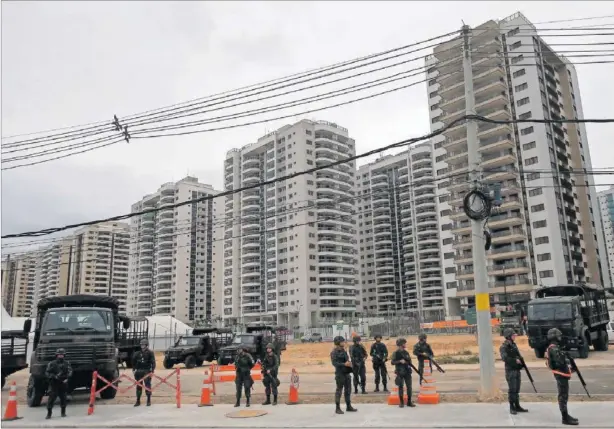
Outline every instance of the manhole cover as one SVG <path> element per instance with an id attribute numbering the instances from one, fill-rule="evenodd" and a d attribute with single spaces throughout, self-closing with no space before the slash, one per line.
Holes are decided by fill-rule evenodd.
<path id="1" fill-rule="evenodd" d="M 226 417 L 231 418 L 250 418 L 263 416 L 267 414 L 268 414 L 268 412 L 263 410 L 239 410 L 241 411 L 237 411 L 226 414 Z"/>

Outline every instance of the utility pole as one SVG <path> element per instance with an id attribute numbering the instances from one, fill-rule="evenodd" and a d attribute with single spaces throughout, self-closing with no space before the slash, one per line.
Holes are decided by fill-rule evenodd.
<path id="1" fill-rule="evenodd" d="M 493 397 L 497 392 L 497 388 L 495 380 L 495 372 L 491 325 L 490 320 L 490 302 L 488 288 L 488 277 L 486 265 L 486 255 L 483 229 L 481 221 L 472 220 L 472 248 L 475 294 L 475 299 L 478 333 L 480 368 L 480 396 L 487 398 Z M 476 115 L 473 83 L 473 77 L 471 59 L 471 28 L 465 24 L 462 28 L 464 45 L 463 50 L 463 65 L 466 108 L 466 115 Z M 478 152 L 478 124 L 473 118 L 466 121 L 468 157 L 470 180 L 471 186 L 478 186 L 481 178 L 479 170 L 480 156 Z"/>

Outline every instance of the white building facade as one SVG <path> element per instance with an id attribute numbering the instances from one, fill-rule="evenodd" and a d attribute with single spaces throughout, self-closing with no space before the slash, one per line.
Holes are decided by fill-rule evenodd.
<path id="1" fill-rule="evenodd" d="M 612 287 L 614 284 L 614 185 L 610 189 L 599 192 L 598 195 L 602 224 L 602 234 L 606 249 L 608 266 L 608 275 L 605 276 L 604 287 Z"/>

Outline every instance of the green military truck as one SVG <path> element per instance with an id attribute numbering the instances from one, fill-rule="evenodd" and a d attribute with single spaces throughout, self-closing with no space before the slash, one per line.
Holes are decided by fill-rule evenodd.
<path id="1" fill-rule="evenodd" d="M 588 284 L 578 284 L 576 285 L 560 285 L 541 288 L 536 291 L 536 297 L 528 302 L 528 328 L 529 344 L 534 350 L 537 358 L 543 358 L 548 344 L 547 333 L 550 328 L 558 328 L 563 334 L 562 346 L 567 350 L 577 350 L 579 358 L 587 358 L 591 344 L 595 351 L 607 351 L 609 346 L 607 327 L 610 320 L 607 308 L 605 290 L 600 286 Z"/>
<path id="2" fill-rule="evenodd" d="M 68 385 L 68 392 L 82 388 L 91 389 L 93 371 L 97 371 L 101 376 L 110 381 L 117 379 L 119 375 L 119 354 L 120 332 L 122 328 L 127 330 L 130 326 L 130 319 L 118 315 L 119 301 L 114 297 L 91 295 L 73 295 L 44 298 L 38 301 L 33 344 L 33 350 L 30 362 L 30 376 L 26 392 L 28 407 L 38 407 L 47 392 L 48 385 L 45 374 L 48 363 L 54 359 L 58 348 L 65 348 L 65 358 L 71 363 L 73 374 Z M 100 393 L 102 399 L 113 399 L 116 395 L 116 389 L 108 388 Z M 27 320 L 24 325 L 24 331 L 28 333 L 31 329 L 31 320 Z M 105 385 L 100 380 L 97 384 L 98 389 Z"/>
<path id="3" fill-rule="evenodd" d="M 229 345 L 232 341 L 234 336 L 231 330 L 226 328 L 194 328 L 191 336 L 181 336 L 172 347 L 169 348 L 165 353 L 163 364 L 166 369 L 171 369 L 175 364 L 183 363 L 187 369 L 202 365 L 204 361 L 211 362 L 218 359 L 218 353 L 220 349 Z"/>
<path id="4" fill-rule="evenodd" d="M 257 323 L 247 324 L 245 333 L 237 334 L 233 339 L 232 343 L 224 347 L 219 350 L 218 364 L 224 365 L 233 363 L 238 352 L 239 348 L 246 348 L 251 355 L 257 360 L 262 360 L 266 352 L 266 344 L 271 343 L 274 345 L 276 354 L 278 355 L 281 363 L 281 355 L 282 351 L 286 350 L 288 330 L 284 327 L 280 326 Z"/>
<path id="5" fill-rule="evenodd" d="M 506 329 L 510 328 L 513 329 L 516 334 L 521 335 L 522 333 L 521 320 L 521 316 L 519 311 L 513 310 L 500 311 L 500 322 L 499 327 L 500 335 L 503 336 Z"/>
<path id="6" fill-rule="evenodd" d="M 29 337 L 27 332 L 20 330 L 1 331 L 2 346 L 1 344 L 1 368 L 2 382 L 1 386 L 4 387 L 6 380 L 6 378 L 12 374 L 28 367 L 27 360 L 27 353 Z"/>

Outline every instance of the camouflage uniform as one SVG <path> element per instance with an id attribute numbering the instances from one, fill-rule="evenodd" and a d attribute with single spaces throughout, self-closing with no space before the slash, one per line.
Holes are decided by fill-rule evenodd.
<path id="1" fill-rule="evenodd" d="M 56 359 L 52 361 L 47 365 L 46 372 L 46 376 L 48 380 L 48 385 L 49 393 L 47 405 L 47 419 L 50 419 L 52 414 L 52 410 L 56 400 L 59 396 L 61 409 L 61 416 L 66 418 L 67 392 L 68 388 L 67 384 L 73 372 L 69 361 L 64 359 L 65 353 L 64 349 L 61 348 L 56 351 Z"/>
<path id="2" fill-rule="evenodd" d="M 546 352 L 546 361 L 547 365 L 552 371 L 557 383 L 558 397 L 559 408 L 562 416 L 562 423 L 568 425 L 579 425 L 578 420 L 568 414 L 567 404 L 569 395 L 569 380 L 571 377 L 570 363 L 564 350 L 559 345 L 562 338 L 562 332 L 556 328 L 548 330 L 548 339 L 551 343 Z"/>
<path id="3" fill-rule="evenodd" d="M 407 341 L 403 338 L 399 338 L 396 343 L 399 348 L 391 355 L 391 362 L 395 367 L 395 373 L 396 375 L 395 382 L 398 387 L 398 391 L 400 402 L 399 406 L 404 408 L 405 404 L 403 398 L 404 394 L 403 387 L 405 384 L 407 388 L 407 406 L 412 407 L 416 405 L 411 401 L 412 389 L 412 369 L 410 365 L 411 363 L 411 356 L 405 349 Z M 404 364 L 401 360 L 405 360 Z"/>
<path id="4" fill-rule="evenodd" d="M 140 341 L 141 351 L 139 351 L 133 355 L 132 364 L 134 378 L 146 387 L 147 406 L 151 406 L 151 378 L 150 373 L 154 372 L 156 365 L 155 355 L 148 347 L 148 341 L 144 339 Z M 136 401 L 134 406 L 140 406 L 140 401 L 143 389 L 141 385 L 137 383 L 136 388 Z"/>
<path id="5" fill-rule="evenodd" d="M 420 334 L 418 343 L 415 344 L 413 348 L 413 354 L 417 357 L 418 361 L 418 371 L 422 377 L 424 373 L 424 361 L 433 357 L 434 354 L 430 345 L 426 341 L 427 337 L 426 334 Z M 430 368 L 432 372 L 432 364 L 429 360 Z M 422 378 L 419 383 L 422 384 Z"/>
<path id="6" fill-rule="evenodd" d="M 518 348 L 514 341 L 513 337 L 515 334 L 514 330 L 509 328 L 504 330 L 505 341 L 500 347 L 500 352 L 501 358 L 505 365 L 505 374 L 508 385 L 508 398 L 511 414 L 517 414 L 517 412 L 526 412 L 526 410 L 519 405 L 519 397 L 521 382 L 521 370 L 524 366 L 520 362 L 521 356 Z"/>
<path id="7" fill-rule="evenodd" d="M 346 404 L 346 411 L 352 412 L 357 410 L 351 406 L 351 375 L 352 370 L 351 366 L 347 366 L 346 363 L 351 361 L 344 347 L 345 339 L 339 336 L 334 338 L 335 347 L 331 353 L 331 362 L 335 369 L 335 375 L 336 389 L 335 393 L 336 413 L 339 414 L 344 414 L 340 407 L 341 396 L 343 391 Z"/>
<path id="8" fill-rule="evenodd" d="M 251 388 L 253 384 L 253 380 L 251 376 L 251 370 L 255 365 L 254 359 L 252 357 L 246 350 L 242 350 L 237 355 L 234 363 L 236 371 L 235 383 L 236 389 L 236 402 L 235 407 L 240 407 L 241 393 L 242 389 L 244 389 L 246 398 L 246 407 L 250 407 Z"/>
<path id="9" fill-rule="evenodd" d="M 360 383 L 362 394 L 366 394 L 366 370 L 365 361 L 368 356 L 365 347 L 360 343 L 361 339 L 358 335 L 352 339 L 354 343 L 350 348 L 350 354 L 352 363 L 353 377 L 354 393 L 358 393 L 358 386 Z"/>
<path id="10" fill-rule="evenodd" d="M 262 366 L 263 382 L 265 389 L 266 401 L 261 405 L 267 405 L 271 404 L 271 393 L 273 393 L 273 405 L 277 405 L 278 391 L 278 387 L 280 383 L 279 379 L 277 378 L 279 366 L 279 358 L 276 354 L 273 344 L 269 344 L 266 346 L 267 352 L 262 361 Z"/>
<path id="11" fill-rule="evenodd" d="M 384 391 L 387 392 L 387 379 L 388 375 L 387 373 L 386 362 L 388 359 L 388 351 L 386 345 L 381 342 L 381 335 L 376 335 L 375 338 L 376 342 L 371 345 L 370 354 L 372 360 L 374 373 L 375 373 L 375 386 L 376 384 L 375 392 L 379 392 L 380 379 L 382 383 Z"/>

